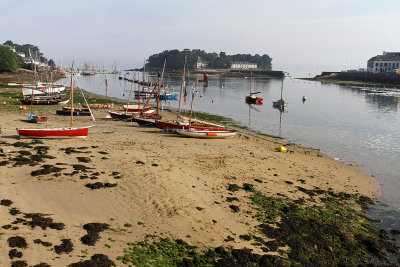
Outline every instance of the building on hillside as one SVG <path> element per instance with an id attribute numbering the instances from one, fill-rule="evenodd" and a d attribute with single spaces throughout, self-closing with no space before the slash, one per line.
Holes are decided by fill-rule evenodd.
<path id="1" fill-rule="evenodd" d="M 382 55 L 378 55 L 369 59 L 367 63 L 367 67 L 369 72 L 378 73 L 398 73 L 397 69 L 400 69 L 400 52 L 386 52 L 384 50 Z"/>
<path id="2" fill-rule="evenodd" d="M 256 63 L 242 62 L 233 62 L 231 65 L 231 69 L 255 69 L 257 68 L 257 64 Z"/>
<path id="3" fill-rule="evenodd" d="M 196 63 L 196 68 L 199 69 L 206 68 L 208 66 L 208 62 L 206 62 L 202 61 L 200 57 L 198 57 L 197 64 Z"/>
<path id="4" fill-rule="evenodd" d="M 17 55 L 23 58 L 25 58 L 25 53 L 21 52 L 16 52 Z"/>

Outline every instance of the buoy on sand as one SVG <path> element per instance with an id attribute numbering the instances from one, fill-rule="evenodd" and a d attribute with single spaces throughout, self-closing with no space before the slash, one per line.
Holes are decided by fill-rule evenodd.
<path id="1" fill-rule="evenodd" d="M 22 106 L 20 107 L 22 110 L 26 110 L 26 106 Z"/>
<path id="2" fill-rule="evenodd" d="M 286 152 L 287 150 L 288 149 L 283 146 L 279 146 L 275 148 L 276 151 L 281 152 Z"/>

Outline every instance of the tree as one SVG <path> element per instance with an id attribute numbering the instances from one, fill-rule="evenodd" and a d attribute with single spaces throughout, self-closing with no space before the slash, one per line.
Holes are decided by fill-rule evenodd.
<path id="1" fill-rule="evenodd" d="M 19 66 L 19 57 L 12 51 L 7 47 L 5 46 L 0 46 L 0 71 L 15 71 Z"/>
<path id="2" fill-rule="evenodd" d="M 55 70 L 56 69 L 56 65 L 54 61 L 51 59 L 48 61 L 48 64 L 52 70 Z"/>
<path id="3" fill-rule="evenodd" d="M 199 59 L 204 62 L 207 62 L 209 68 L 227 69 L 231 68 L 232 62 L 243 62 L 256 63 L 259 69 L 271 69 L 271 63 L 272 59 L 266 54 L 262 56 L 257 54 L 253 56 L 250 54 L 244 54 L 228 55 L 224 52 L 216 53 L 206 53 L 204 50 L 196 49 L 191 50 L 187 49 L 181 51 L 174 49 L 176 50 L 166 50 L 158 54 L 154 54 L 149 57 L 146 68 L 154 70 L 161 70 L 165 59 L 166 61 L 166 70 L 182 70 L 185 54 L 187 54 L 187 63 L 189 70 L 195 70 Z"/>

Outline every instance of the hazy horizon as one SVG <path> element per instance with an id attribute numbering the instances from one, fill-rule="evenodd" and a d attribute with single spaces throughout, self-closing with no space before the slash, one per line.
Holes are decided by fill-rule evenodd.
<path id="1" fill-rule="evenodd" d="M 292 1 L 288 0 L 277 3 L 270 1 L 252 0 L 245 2 L 234 0 L 192 2 L 179 0 L 142 2 L 136 1 L 114 1 L 100 0 L 59 2 L 46 0 L 32 1 L 1 0 L 0 5 L 1 27 L 1 43 L 9 40 L 19 44 L 30 44 L 37 45 L 46 58 L 55 60 L 57 64 L 70 65 L 73 58 L 79 65 L 89 61 L 99 66 L 104 65 L 109 68 L 114 64 L 120 69 L 140 67 L 144 59 L 155 53 L 173 49 L 201 49 L 207 52 L 225 52 L 229 54 L 267 54 L 273 59 L 272 63 L 273 69 L 287 71 L 295 76 L 297 73 L 303 75 L 314 74 L 324 71 L 365 68 L 368 59 L 385 51 L 399 51 L 400 36 L 393 34 L 397 30 L 400 2 L 392 0 L 382 1 L 341 0 L 333 1 L 316 0 Z"/>

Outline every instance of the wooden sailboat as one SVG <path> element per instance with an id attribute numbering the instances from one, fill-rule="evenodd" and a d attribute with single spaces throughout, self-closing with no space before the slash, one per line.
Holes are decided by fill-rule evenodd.
<path id="1" fill-rule="evenodd" d="M 31 60 L 31 62 L 34 66 L 34 83 L 29 85 L 25 85 L 21 86 L 21 88 L 23 99 L 19 100 L 24 104 L 31 105 L 50 105 L 57 104 L 60 102 L 66 100 L 64 99 L 63 99 L 59 93 L 55 93 L 54 91 L 50 90 L 46 90 L 46 86 L 43 92 L 43 86 L 39 85 L 36 68 L 36 64 L 33 64 L 33 60 L 29 49 L 29 53 Z M 42 91 L 43 94 L 36 94 L 37 91 Z M 54 93 L 51 96 L 50 93 Z M 27 88 L 24 87 L 26 86 Z"/>
<path id="2" fill-rule="evenodd" d="M 175 132 L 181 135 L 188 137 L 200 138 L 213 139 L 222 139 L 235 136 L 237 132 L 233 130 L 230 130 L 225 128 L 221 129 L 210 128 L 205 128 L 201 129 L 192 127 L 192 121 L 191 123 L 192 117 L 193 104 L 195 88 L 193 88 L 191 107 L 190 117 L 189 122 L 189 127 L 175 130 Z"/>
<path id="3" fill-rule="evenodd" d="M 286 107 L 286 103 L 283 99 L 283 85 L 284 77 L 282 77 L 281 92 L 281 98 L 279 100 L 275 101 L 273 101 L 273 107 L 277 109 L 284 110 Z"/>
<path id="4" fill-rule="evenodd" d="M 152 96 L 157 88 L 158 88 L 157 99 L 157 103 L 156 114 L 150 114 L 146 115 L 145 116 L 143 108 L 140 112 L 139 116 L 136 116 L 132 117 L 132 121 L 138 122 L 137 123 L 141 126 L 152 127 L 156 127 L 156 121 L 160 119 L 161 119 L 161 114 L 160 116 L 159 111 L 160 91 L 162 86 L 165 69 L 166 60 L 164 63 L 163 70 L 161 78 L 161 82 L 159 78 L 158 82 L 155 85 L 153 90 L 151 93 Z M 147 107 L 150 99 L 149 97 L 144 107 Z"/>
<path id="5" fill-rule="evenodd" d="M 208 77 L 205 72 L 204 74 L 203 72 L 203 79 L 200 79 L 199 82 L 203 82 L 203 87 L 208 87 Z"/>
<path id="6" fill-rule="evenodd" d="M 263 98 L 258 97 L 257 94 L 262 93 L 260 92 L 251 92 L 252 80 L 252 74 L 251 72 L 250 82 L 249 91 L 249 95 L 245 96 L 245 100 L 247 103 L 254 104 L 262 104 Z"/>
<path id="7" fill-rule="evenodd" d="M 89 108 L 93 109 L 107 109 L 114 108 L 114 103 L 108 103 L 108 83 L 107 78 L 105 78 L 106 92 L 106 104 L 85 104 L 81 105 L 85 108 L 91 107 Z"/>
<path id="8" fill-rule="evenodd" d="M 88 129 L 94 126 L 89 126 L 77 128 L 73 128 L 73 93 L 74 89 L 73 84 L 73 65 L 72 63 L 71 80 L 70 97 L 70 101 L 71 119 L 69 128 L 62 128 L 42 129 L 38 128 L 28 129 L 18 128 L 16 129 L 18 133 L 21 138 L 86 138 L 88 133 Z"/>

